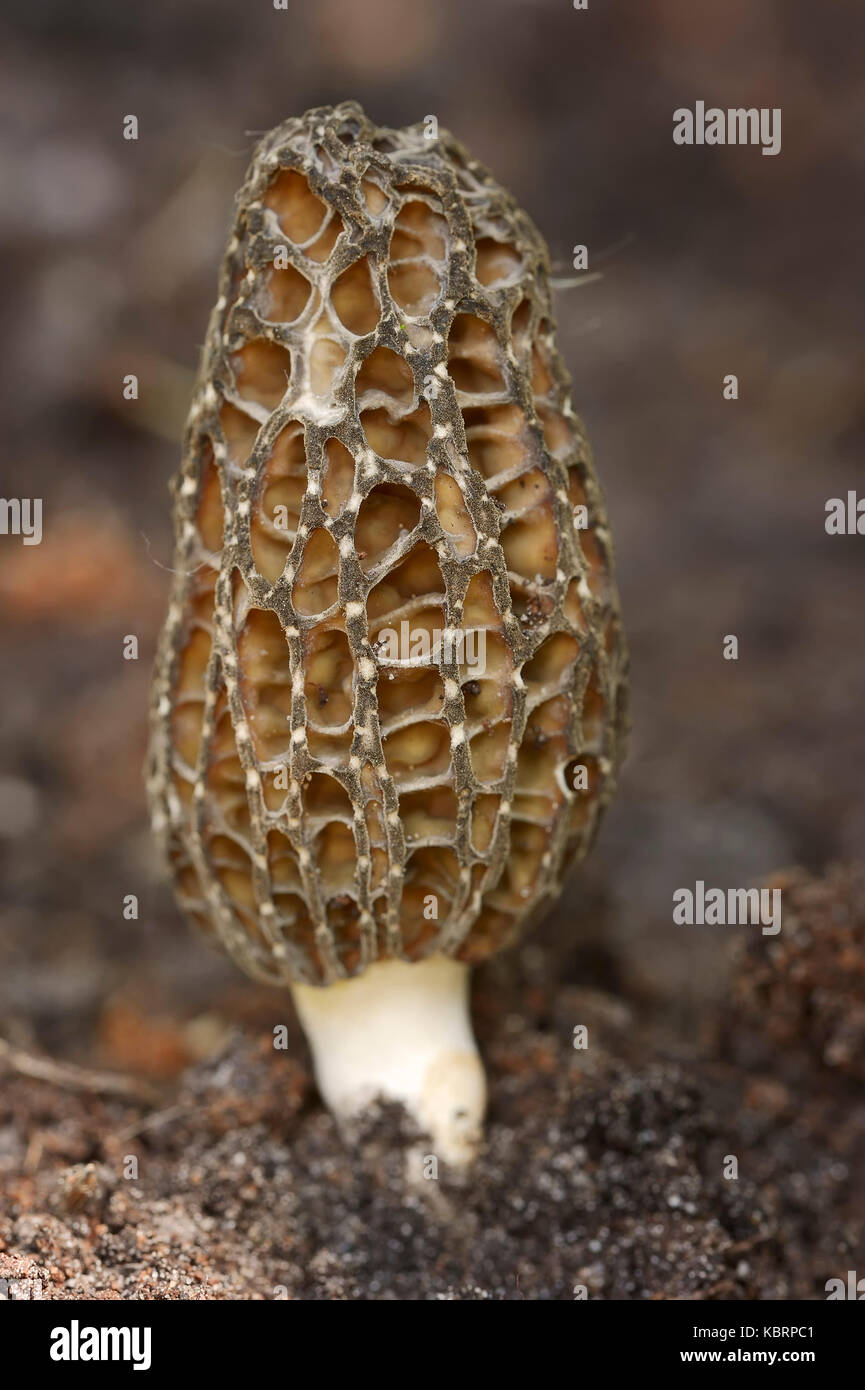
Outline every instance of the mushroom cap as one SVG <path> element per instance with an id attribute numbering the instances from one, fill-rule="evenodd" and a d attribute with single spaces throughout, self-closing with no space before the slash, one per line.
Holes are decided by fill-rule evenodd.
<path id="1" fill-rule="evenodd" d="M 375 959 L 445 954 L 475 963 L 507 943 L 559 893 L 562 874 L 588 850 L 621 757 L 625 724 L 626 659 L 605 508 L 556 344 L 545 242 L 512 198 L 448 133 L 376 128 L 354 102 L 286 121 L 260 141 L 241 192 L 200 365 L 175 492 L 176 576 L 154 676 L 148 784 L 154 827 L 171 865 L 181 906 L 258 979 L 320 984 L 360 973 Z"/>

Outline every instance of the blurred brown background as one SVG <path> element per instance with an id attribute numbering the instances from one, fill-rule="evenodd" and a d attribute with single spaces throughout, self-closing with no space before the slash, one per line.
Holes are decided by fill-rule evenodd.
<path id="1" fill-rule="evenodd" d="M 148 5 L 6 1 L 1 22 L 0 106 L 3 495 L 44 498 L 44 540 L 37 548 L 0 536 L 2 635 L 0 1032 L 24 1044 L 167 1076 L 218 1027 L 212 1016 L 277 1006 L 194 939 L 181 922 L 151 851 L 141 783 L 149 670 L 166 596 L 172 547 L 166 482 L 177 467 L 179 434 L 233 204 L 256 133 L 307 107 L 354 96 L 377 122 L 402 126 L 434 112 L 516 195 L 546 235 L 557 272 L 568 275 L 573 244 L 584 242 L 603 280 L 557 294 L 560 339 L 612 513 L 622 598 L 632 651 L 634 737 L 620 791 L 593 855 L 524 956 L 529 971 L 541 948 L 554 948 L 563 978 L 624 991 L 686 1034 L 722 981 L 723 930 L 673 928 L 672 891 L 686 885 L 744 886 L 789 863 L 815 869 L 861 855 L 865 837 L 864 538 L 825 536 L 825 500 L 865 486 L 860 460 L 865 422 L 862 331 L 865 110 L 860 89 L 865 9 L 824 0 L 645 0 L 572 9 L 569 0 L 314 1 L 275 11 L 270 0 L 156 0 Z M 775 159 L 754 148 L 678 148 L 672 142 L 672 110 L 700 99 L 721 106 L 781 106 L 783 146 Z M 122 376 L 139 374 L 140 401 L 122 401 Z M 739 402 L 722 400 L 722 376 L 739 375 Z M 721 659 L 724 634 L 739 636 L 739 662 Z M 122 660 L 122 638 L 137 633 L 141 660 Z M 140 119 L 138 143 L 121 139 L 126 113 Z M 123 921 L 122 898 L 139 895 L 139 921 Z"/>

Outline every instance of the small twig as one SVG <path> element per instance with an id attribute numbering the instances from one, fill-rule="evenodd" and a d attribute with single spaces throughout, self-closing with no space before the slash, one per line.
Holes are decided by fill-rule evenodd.
<path id="1" fill-rule="evenodd" d="M 38 1056 L 11 1045 L 0 1037 L 0 1062 L 4 1062 L 19 1075 L 53 1084 L 63 1089 L 117 1097 L 150 1105 L 158 1103 L 162 1098 L 159 1090 L 146 1081 L 113 1073 L 96 1072 L 70 1063 L 60 1062 L 44 1056 Z"/>
<path id="2" fill-rule="evenodd" d="M 123 1143 L 150 1129 L 155 1128 L 176 1118 L 188 1112 L 189 1107 L 185 1105 L 175 1105 L 154 1112 L 138 1120 L 114 1133 L 113 1138 L 119 1142 Z"/>

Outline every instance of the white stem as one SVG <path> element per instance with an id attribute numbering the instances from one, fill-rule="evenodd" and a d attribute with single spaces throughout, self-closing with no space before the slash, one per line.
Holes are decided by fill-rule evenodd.
<path id="1" fill-rule="evenodd" d="M 434 1152 L 449 1164 L 464 1165 L 472 1158 L 480 1137 L 486 1097 L 485 1077 L 469 1021 L 469 967 L 441 955 L 418 962 L 383 961 L 372 964 L 361 976 L 322 988 L 301 984 L 291 986 L 295 1003 L 312 1051 L 317 1082 L 324 1100 L 339 1119 L 347 1120 L 365 1108 L 376 1096 L 401 1101 L 425 1133 L 431 1136 Z"/>

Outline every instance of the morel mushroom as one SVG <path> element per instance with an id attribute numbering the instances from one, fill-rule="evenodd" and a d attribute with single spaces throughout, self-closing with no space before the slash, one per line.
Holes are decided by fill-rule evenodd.
<path id="1" fill-rule="evenodd" d="M 449 134 L 376 128 L 353 102 L 287 121 L 260 141 L 244 184 L 204 348 L 175 493 L 178 572 L 155 673 L 149 787 L 154 827 L 171 863 L 181 905 L 251 976 L 291 986 L 325 1100 L 344 1118 L 378 1094 L 402 1100 L 448 1162 L 464 1161 L 478 1142 L 486 1091 L 468 1016 L 468 968 L 510 942 L 558 894 L 562 872 L 586 853 L 612 788 L 623 740 L 626 662 L 604 506 L 555 342 L 545 242 L 515 202 Z"/>

